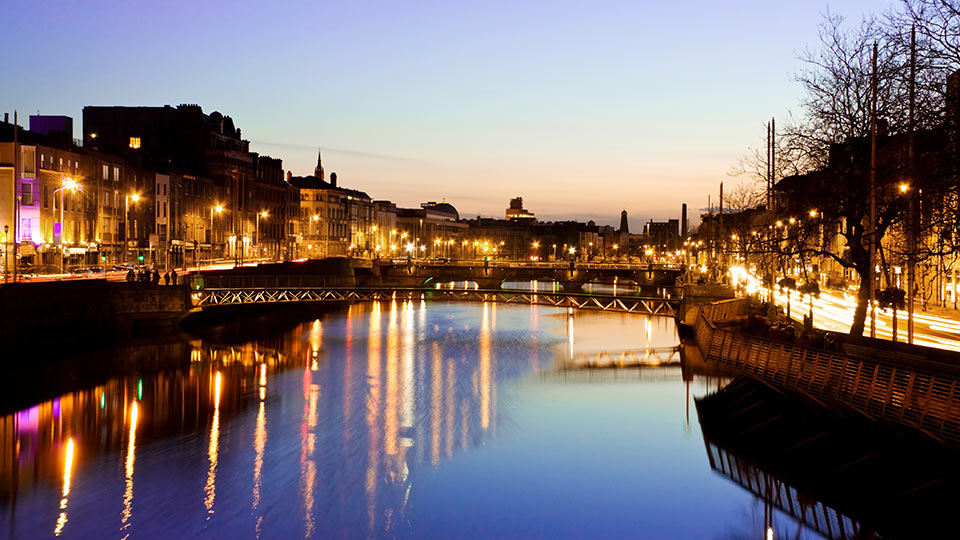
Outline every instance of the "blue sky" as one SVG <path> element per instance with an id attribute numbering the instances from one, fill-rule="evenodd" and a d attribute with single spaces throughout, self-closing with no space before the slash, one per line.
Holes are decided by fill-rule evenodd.
<path id="1" fill-rule="evenodd" d="M 78 134 L 83 105 L 154 105 L 191 103 L 232 116 L 255 151 L 279 157 L 295 175 L 312 172 L 318 146 L 323 146 L 326 171 L 337 171 L 341 184 L 408 206 L 444 198 L 466 215 L 502 215 L 510 197 L 523 196 L 527 208 L 543 218 L 579 218 L 617 225 L 620 209 L 628 210 L 634 231 L 647 219 L 678 217 L 682 201 L 694 209 L 706 206 L 707 194 L 739 182 L 727 174 L 749 146 L 761 144 L 766 120 L 796 110 L 801 87 L 793 81 L 799 51 L 817 44 L 817 25 L 828 4 L 816 2 L 499 2 L 200 2 L 104 2 L 94 0 L 70 2 L 18 2 L 5 11 L 5 38 L 18 53 L 4 57 L 0 101 L 4 111 L 73 115 Z M 889 2 L 830 1 L 829 8 L 856 21 L 863 13 L 886 9 Z"/>

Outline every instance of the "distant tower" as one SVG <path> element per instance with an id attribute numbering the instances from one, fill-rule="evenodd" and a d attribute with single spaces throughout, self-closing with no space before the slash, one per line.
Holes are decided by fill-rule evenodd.
<path id="1" fill-rule="evenodd" d="M 682 228 L 680 232 L 680 238 L 681 240 L 685 239 L 688 230 L 687 209 L 687 204 L 683 202 L 682 207 L 682 213 L 681 226 Z"/>
<path id="2" fill-rule="evenodd" d="M 332 172 L 330 178 L 330 183 L 333 187 L 337 187 L 337 176 L 336 172 Z M 321 169 L 321 175 L 322 173 L 322 167 Z"/>
<path id="3" fill-rule="evenodd" d="M 322 149 L 318 148 L 318 158 L 316 167 L 313 175 L 321 180 L 325 180 L 324 170 L 322 164 L 322 159 L 321 150 Z"/>
<path id="4" fill-rule="evenodd" d="M 621 213 L 620 225 L 619 230 L 620 233 L 629 233 L 629 228 L 627 216 L 627 211 L 623 210 Z"/>

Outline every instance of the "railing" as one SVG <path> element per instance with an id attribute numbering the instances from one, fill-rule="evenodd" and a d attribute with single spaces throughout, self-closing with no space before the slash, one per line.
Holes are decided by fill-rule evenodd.
<path id="1" fill-rule="evenodd" d="M 355 285 L 354 277 L 305 275 L 301 276 L 213 276 L 198 274 L 190 274 L 190 290 L 212 289 L 277 289 L 281 288 L 292 289 L 331 287 L 349 287 Z"/>
<path id="2" fill-rule="evenodd" d="M 716 323 L 729 319 L 736 308 L 731 301 L 701 307 L 695 327 L 697 339 L 706 359 L 731 372 L 745 374 L 774 386 L 796 391 L 819 402 L 846 407 L 875 420 L 908 426 L 952 445 L 960 445 L 960 366 L 913 361 L 914 355 L 902 356 L 890 354 L 874 358 L 853 358 L 842 353 L 778 342 L 717 327 Z"/>
<path id="3" fill-rule="evenodd" d="M 479 259 L 458 260 L 454 259 L 447 260 L 392 258 L 388 261 L 395 265 L 409 265 L 425 267 L 479 267 L 504 268 L 570 269 L 570 261 L 533 262 L 517 261 L 486 261 Z M 683 265 L 673 264 L 628 263 L 620 262 L 605 263 L 589 262 L 574 262 L 574 267 L 578 269 L 597 270 L 661 271 L 670 271 L 679 272 L 683 270 Z"/>
<path id="4" fill-rule="evenodd" d="M 624 312 L 673 317 L 679 308 L 681 298 L 659 297 L 620 296 L 580 293 L 467 289 L 433 289 L 386 287 L 342 287 L 313 284 L 307 285 L 311 278 L 305 276 L 302 281 L 292 279 L 285 282 L 287 286 L 221 287 L 211 287 L 192 282 L 192 300 L 195 307 L 284 302 L 339 301 L 364 301 L 426 298 L 471 301 L 531 304 L 567 308 Z M 234 284 L 257 278 L 244 277 L 228 282 Z M 285 280 L 270 277 L 279 283 Z M 291 286 L 298 281 L 301 285 Z"/>
<path id="5" fill-rule="evenodd" d="M 775 506 L 803 525 L 816 531 L 825 538 L 851 540 L 859 538 L 859 525 L 857 521 L 834 508 L 802 494 L 794 487 L 753 465 L 713 442 L 705 439 L 709 463 L 712 469 L 719 472 L 767 503 Z"/>

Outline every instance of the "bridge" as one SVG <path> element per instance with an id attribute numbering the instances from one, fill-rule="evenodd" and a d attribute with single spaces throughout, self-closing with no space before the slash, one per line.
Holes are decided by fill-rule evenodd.
<path id="1" fill-rule="evenodd" d="M 515 281 L 555 282 L 565 292 L 580 292 L 584 284 L 595 283 L 634 285 L 641 287 L 656 287 L 675 286 L 677 279 L 685 270 L 682 265 L 657 264 L 554 262 L 480 261 L 462 261 L 402 259 L 384 259 L 370 262 L 369 267 L 353 265 L 359 286 L 375 286 L 387 283 L 398 286 L 413 287 L 431 286 L 437 283 L 464 282 L 474 282 L 483 290 L 498 290 L 504 282 Z"/>
<path id="2" fill-rule="evenodd" d="M 661 287 L 658 294 L 598 294 L 560 291 L 554 292 L 472 288 L 378 286 L 343 286 L 340 278 L 326 278 L 322 276 L 191 276 L 191 299 L 194 307 L 203 308 L 215 306 L 295 302 L 342 301 L 379 301 L 399 299 L 424 299 L 511 303 L 592 310 L 611 311 L 675 317 L 680 307 L 682 289 L 674 287 Z"/>

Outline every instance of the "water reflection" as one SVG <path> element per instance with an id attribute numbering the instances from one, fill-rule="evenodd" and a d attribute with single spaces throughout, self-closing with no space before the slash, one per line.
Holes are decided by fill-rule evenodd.
<path id="1" fill-rule="evenodd" d="M 718 379 L 692 379 L 700 363 L 665 355 L 676 343 L 676 332 L 668 319 L 647 319 L 629 314 L 571 311 L 540 306 L 425 303 L 420 299 L 355 305 L 346 314 L 309 322 L 275 339 L 228 347 L 197 341 L 185 346 L 177 369 L 128 374 L 0 418 L 0 524 L 17 537 L 47 536 L 54 522 L 56 535 L 79 537 L 147 536 L 278 537 L 423 537 L 486 536 L 583 536 L 596 529 L 598 535 L 620 536 L 636 527 L 639 514 L 620 522 L 608 514 L 644 493 L 623 493 L 614 480 L 626 477 L 628 486 L 640 486 L 631 469 L 596 478 L 596 463 L 625 464 L 624 455 L 602 456 L 628 443 L 640 447 L 669 433 L 682 443 L 683 380 L 689 394 L 712 392 L 722 384 Z M 628 379 L 628 369 L 578 369 L 590 358 L 628 359 L 630 354 L 643 359 L 643 381 L 651 392 L 622 393 L 597 373 Z M 667 400 L 673 408 L 663 414 L 670 431 L 659 432 L 660 418 L 650 418 L 652 432 L 634 433 L 637 410 L 665 411 Z M 564 505 L 595 504 L 574 494 L 584 492 L 604 501 L 596 511 L 607 517 L 597 523 L 592 514 L 570 523 L 577 511 Z M 536 529 L 553 508 L 567 528 Z M 703 463 L 702 448 L 697 444 L 689 463 Z M 637 407 L 635 399 L 652 399 L 653 408 Z M 564 366 L 564 384 L 557 386 L 559 366 Z M 601 432 L 615 426 L 615 438 Z M 597 447 L 583 446 L 596 440 L 606 441 Z"/>
<path id="2" fill-rule="evenodd" d="M 960 487 L 960 471 L 953 452 L 912 436 L 898 436 L 863 419 L 837 417 L 825 410 L 788 397 L 760 383 L 740 378 L 712 395 L 696 400 L 709 466 L 754 496 L 763 507 L 763 531 L 783 531 L 793 526 L 831 539 L 878 538 L 927 538 L 955 528 L 953 515 L 957 491 Z"/>
<path id="3" fill-rule="evenodd" d="M 125 537 L 129 536 L 130 519 L 132 514 L 133 490 L 133 481 L 135 457 L 136 439 L 136 429 L 138 421 L 138 403 L 134 401 L 130 404 L 129 431 L 127 442 L 126 456 L 124 465 L 125 473 L 125 488 L 123 498 L 123 509 L 121 517 L 121 532 L 126 532 Z"/>
<path id="4" fill-rule="evenodd" d="M 55 536 L 60 536 L 64 526 L 67 521 L 67 511 L 68 496 L 70 492 L 70 486 L 74 455 L 74 442 L 71 437 L 67 442 L 64 463 L 62 498 L 60 502 L 60 506 L 61 512 L 56 524 L 54 531 Z"/>

